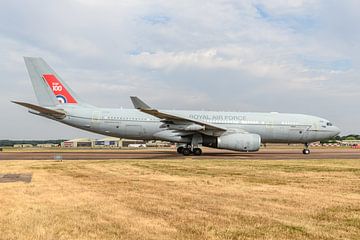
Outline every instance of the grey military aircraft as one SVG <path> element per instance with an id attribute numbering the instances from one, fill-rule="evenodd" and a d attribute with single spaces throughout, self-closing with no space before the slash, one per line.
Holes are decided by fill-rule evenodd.
<path id="1" fill-rule="evenodd" d="M 41 58 L 25 57 L 25 62 L 39 105 L 17 101 L 13 102 L 29 109 L 30 113 L 63 123 L 73 127 L 104 135 L 129 139 L 158 140 L 173 142 L 178 144 L 177 153 L 185 155 L 202 155 L 201 146 L 247 152 L 259 151 L 261 143 L 300 143 L 304 144 L 303 154 L 310 154 L 309 143 L 330 138 L 339 134 L 340 130 L 329 121 L 325 119 L 313 116 L 300 114 L 268 113 L 233 112 L 160 110 L 149 106 L 137 97 L 130 97 L 135 109 L 123 109 L 101 108 L 90 105 L 81 100 L 51 67 Z"/>

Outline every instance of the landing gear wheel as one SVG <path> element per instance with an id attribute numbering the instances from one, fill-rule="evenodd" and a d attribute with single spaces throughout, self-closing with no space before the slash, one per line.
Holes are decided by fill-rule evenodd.
<path id="1" fill-rule="evenodd" d="M 194 155 L 200 156 L 202 154 L 202 150 L 199 148 L 194 148 L 193 151 Z"/>
<path id="2" fill-rule="evenodd" d="M 308 149 L 304 149 L 303 152 L 303 154 L 307 155 L 310 154 L 310 150 Z"/>
<path id="3" fill-rule="evenodd" d="M 191 150 L 188 148 L 183 148 L 182 154 L 185 156 L 189 156 L 191 154 Z"/>
<path id="4" fill-rule="evenodd" d="M 177 153 L 181 154 L 183 151 L 184 147 L 180 146 L 182 147 L 178 147 L 177 149 Z"/>

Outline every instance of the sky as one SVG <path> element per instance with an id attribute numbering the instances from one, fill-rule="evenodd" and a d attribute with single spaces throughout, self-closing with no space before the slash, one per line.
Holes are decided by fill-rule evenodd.
<path id="1" fill-rule="evenodd" d="M 98 107 L 133 108 L 129 96 L 136 95 L 155 108 L 172 109 L 301 113 L 319 116 L 330 120 L 342 130 L 342 135 L 351 133 L 360 134 L 360 0 L 293 0 L 289 1 L 277 0 L 184 0 L 180 1 L 158 0 L 85 0 L 39 1 L 5 0 L 0 2 L 0 139 L 66 139 L 78 137 L 100 137 L 27 113 L 26 109 L 10 103 L 11 99 L 37 103 L 23 60 L 23 56 L 43 57 L 83 100 Z"/>

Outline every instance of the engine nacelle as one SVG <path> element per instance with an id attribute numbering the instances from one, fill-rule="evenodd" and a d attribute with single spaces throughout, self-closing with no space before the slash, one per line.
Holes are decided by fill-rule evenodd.
<path id="1" fill-rule="evenodd" d="M 205 146 L 224 149 L 239 151 L 247 151 L 245 152 L 253 151 L 257 151 L 260 149 L 261 143 L 261 138 L 260 136 L 256 134 L 244 133 L 231 133 L 233 134 L 229 134 L 223 135 L 219 137 L 214 137 L 204 136 L 202 145 Z"/>

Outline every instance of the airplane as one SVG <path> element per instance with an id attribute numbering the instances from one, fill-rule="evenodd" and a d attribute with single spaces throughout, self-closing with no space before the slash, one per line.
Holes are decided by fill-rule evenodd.
<path id="1" fill-rule="evenodd" d="M 12 101 L 14 103 L 28 108 L 30 113 L 56 121 L 73 127 L 108 136 L 139 140 L 159 140 L 172 142 L 177 144 L 177 153 L 185 155 L 202 155 L 201 146 L 245 152 L 254 152 L 259 150 L 262 144 L 273 143 L 304 144 L 303 154 L 310 154 L 309 143 L 331 138 L 339 134 L 340 129 L 327 120 L 316 116 L 272 112 L 268 113 L 202 111 L 162 110 L 151 107 L 136 96 L 130 96 L 135 109 L 101 108 L 83 102 L 62 79 L 42 58 L 32 57 L 23 57 L 38 101 L 38 105 L 24 102 Z"/>

